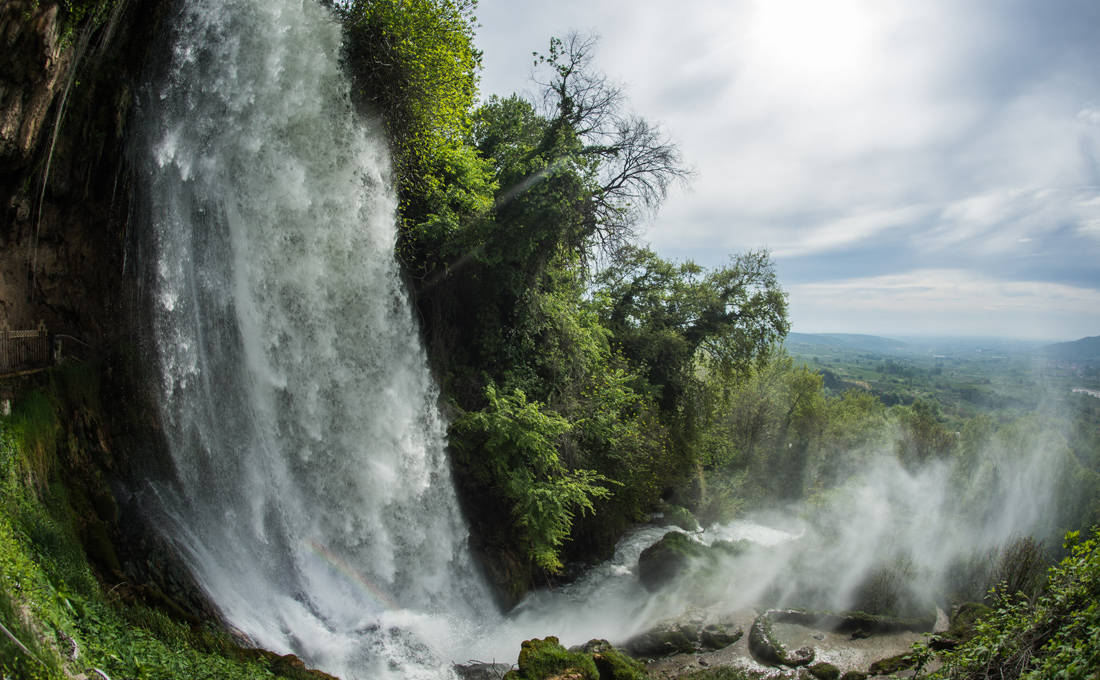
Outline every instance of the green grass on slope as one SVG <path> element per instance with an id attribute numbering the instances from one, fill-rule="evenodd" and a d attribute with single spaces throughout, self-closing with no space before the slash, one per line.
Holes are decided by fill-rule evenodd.
<path id="1" fill-rule="evenodd" d="M 188 626 L 142 604 L 123 601 L 118 595 L 102 587 L 94 575 L 76 534 L 77 519 L 57 474 L 60 447 L 80 446 L 76 438 L 68 436 L 61 415 L 66 395 L 58 391 L 75 388 L 72 380 L 53 379 L 20 396 L 10 417 L 0 417 L 0 625 L 0 677 L 36 680 L 61 680 L 97 667 L 113 678 L 153 679 L 228 680 L 280 677 L 270 668 L 274 657 L 239 648 L 228 635 L 213 624 Z"/>

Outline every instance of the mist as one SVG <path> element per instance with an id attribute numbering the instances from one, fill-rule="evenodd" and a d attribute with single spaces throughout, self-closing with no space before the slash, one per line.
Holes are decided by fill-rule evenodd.
<path id="1" fill-rule="evenodd" d="M 510 660 L 521 640 L 555 634 L 567 647 L 598 637 L 619 644 L 663 621 L 704 610 L 709 617 L 729 617 L 749 609 L 790 608 L 839 612 L 857 610 L 875 614 L 931 620 L 962 602 L 982 599 L 997 581 L 1029 592 L 1060 545 L 1063 531 L 1059 507 L 1073 492 L 1073 458 L 1063 433 L 1030 418 L 977 436 L 955 433 L 961 440 L 957 456 L 915 464 L 903 462 L 896 452 L 904 449 L 900 431 L 878 442 L 878 449 L 849 452 L 853 459 L 864 461 L 853 474 L 836 486 L 810 493 L 804 500 L 768 510 L 758 510 L 689 534 L 705 546 L 733 541 L 738 551 L 717 550 L 657 592 L 648 592 L 638 578 L 638 555 L 669 531 L 683 531 L 658 519 L 623 538 L 611 559 L 595 567 L 576 582 L 557 589 L 535 591 L 474 645 L 471 653 L 480 660 Z"/>

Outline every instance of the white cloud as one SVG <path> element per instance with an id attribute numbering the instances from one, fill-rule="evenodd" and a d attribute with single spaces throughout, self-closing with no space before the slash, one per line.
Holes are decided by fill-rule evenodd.
<path id="1" fill-rule="evenodd" d="M 1078 120 L 1091 125 L 1100 125 L 1100 108 L 1091 107 L 1087 107 L 1080 110 L 1077 115 Z"/>
<path id="2" fill-rule="evenodd" d="M 1100 49 L 1086 31 L 1072 30 L 1071 6 L 1056 10 L 1045 5 L 889 0 L 699 0 L 687 8 L 669 2 L 639 6 L 622 0 L 564 0 L 552 6 L 528 3 L 482 0 L 488 84 L 505 92 L 520 89 L 532 49 L 542 49 L 548 36 L 571 28 L 594 29 L 604 37 L 595 62 L 613 79 L 624 82 L 633 108 L 666 127 L 698 173 L 690 191 L 675 192 L 645 235 L 658 251 L 717 265 L 729 253 L 767 246 L 778 257 L 812 262 L 815 275 L 827 276 L 831 257 L 858 275 L 856 252 L 867 258 L 866 271 L 882 271 L 874 251 L 890 247 L 889 262 L 901 269 L 920 269 L 939 259 L 962 268 L 969 258 L 1005 278 L 1042 279 L 1035 253 L 1057 278 L 1058 247 L 1081 273 L 1090 255 L 1099 260 L 1100 226 L 1100 74 L 1095 68 Z M 837 319 L 846 318 L 841 306 L 832 307 Z M 514 82 L 492 74 L 516 73 Z M 1091 283 L 1100 289 L 1100 268 Z"/>
<path id="3" fill-rule="evenodd" d="M 1040 281 L 1004 281 L 981 276 L 961 269 L 941 270 L 929 269 L 898 274 L 795 285 L 789 288 L 792 324 L 796 330 L 812 332 L 844 330 L 888 334 L 942 333 L 949 328 L 953 333 L 1043 338 L 1075 338 L 1100 332 L 1100 291 Z M 846 319 L 845 325 L 838 326 L 835 319 Z"/>

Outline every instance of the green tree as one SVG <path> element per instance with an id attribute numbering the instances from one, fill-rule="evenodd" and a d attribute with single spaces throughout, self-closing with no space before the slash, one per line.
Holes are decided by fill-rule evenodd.
<path id="1" fill-rule="evenodd" d="M 712 369 L 728 377 L 766 356 L 769 347 L 787 334 L 786 297 L 780 288 L 767 253 L 753 252 L 731 258 L 730 265 L 709 271 L 689 261 L 678 265 L 663 260 L 650 250 L 631 246 L 623 249 L 614 262 L 595 277 L 596 299 L 602 318 L 624 355 L 645 367 L 647 377 L 661 392 L 661 406 L 671 412 L 695 374 L 695 352 L 701 351 L 710 357 Z"/>
<path id="2" fill-rule="evenodd" d="M 491 385 L 486 388 L 487 409 L 467 413 L 454 422 L 453 429 L 464 435 L 458 439 L 465 464 L 471 468 L 481 483 L 502 493 L 510 502 L 513 527 L 519 533 L 529 558 L 541 568 L 553 572 L 560 569 L 559 549 L 569 534 L 575 514 L 593 511 L 593 499 L 608 496 L 609 479 L 591 470 L 566 468 L 558 455 L 558 442 L 572 427 L 568 421 L 556 414 L 546 412 L 541 404 L 529 401 L 521 390 L 502 395 Z"/>

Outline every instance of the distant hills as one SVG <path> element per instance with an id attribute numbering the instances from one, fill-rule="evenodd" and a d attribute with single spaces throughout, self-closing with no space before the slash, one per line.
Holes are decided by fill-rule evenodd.
<path id="1" fill-rule="evenodd" d="M 1042 353 L 1050 358 L 1067 361 L 1085 362 L 1100 361 L 1100 336 L 1091 336 L 1074 341 L 1051 344 L 1042 348 Z"/>
<path id="2" fill-rule="evenodd" d="M 786 340 L 787 349 L 796 354 L 809 354 L 816 351 L 839 350 L 874 353 L 886 355 L 925 355 L 931 353 L 940 353 L 952 356 L 975 356 L 975 353 L 1008 355 L 1018 357 L 1044 357 L 1055 360 L 1082 363 L 1100 363 L 1100 336 L 1087 337 L 1074 341 L 1043 345 L 1037 342 L 995 338 L 908 338 L 904 340 L 864 334 L 834 333 L 804 333 L 790 332 Z"/>
<path id="3" fill-rule="evenodd" d="M 833 334 L 810 334 L 793 332 L 788 334 L 786 342 L 789 348 L 797 345 L 834 347 L 840 349 L 861 350 L 888 353 L 903 351 L 909 349 L 909 345 L 901 341 L 872 335 L 839 333 Z"/>

